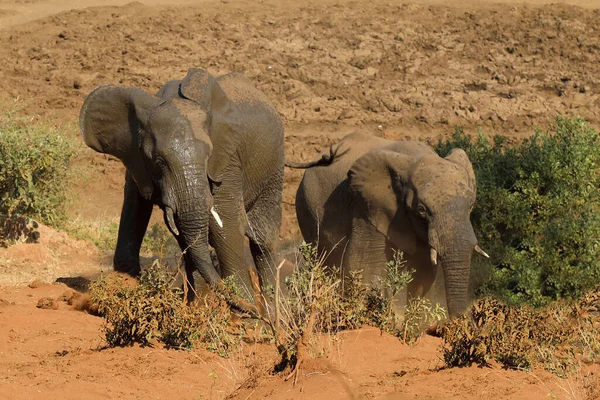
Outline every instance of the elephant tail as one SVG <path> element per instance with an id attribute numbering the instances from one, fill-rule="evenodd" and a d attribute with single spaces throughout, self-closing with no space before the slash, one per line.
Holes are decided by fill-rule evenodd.
<path id="1" fill-rule="evenodd" d="M 339 149 L 339 145 L 334 151 L 333 145 L 331 145 L 329 154 L 323 154 L 319 159 L 307 162 L 302 162 L 286 161 L 285 164 L 286 167 L 294 169 L 306 169 L 311 168 L 317 166 L 326 166 L 330 165 L 339 157 L 347 152 L 347 150 L 340 154 L 336 154 Z"/>

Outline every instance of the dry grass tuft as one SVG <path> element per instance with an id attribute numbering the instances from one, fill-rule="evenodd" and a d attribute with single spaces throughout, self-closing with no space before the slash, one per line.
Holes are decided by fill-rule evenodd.
<path id="1" fill-rule="evenodd" d="M 566 376 L 575 369 L 580 358 L 592 362 L 600 360 L 600 286 L 576 302 L 559 301 L 548 307 L 537 309 L 527 306 L 508 306 L 495 299 L 486 298 L 478 300 L 466 314 L 452 321 L 443 328 L 444 346 L 443 350 L 445 363 L 449 367 L 475 364 L 486 365 L 493 359 L 508 368 L 528 369 L 537 364 L 542 365 L 548 370 L 560 376 Z"/>
<path id="2" fill-rule="evenodd" d="M 90 286 L 92 301 L 98 305 L 98 312 L 107 320 L 104 329 L 106 340 L 109 346 L 128 346 L 136 343 L 146 346 L 162 343 L 169 348 L 188 349 L 200 344 L 225 357 L 236 347 L 240 340 L 240 332 L 236 332 L 231 323 L 231 312 L 224 298 L 213 291 L 188 306 L 181 290 L 171 288 L 175 277 L 156 261 L 152 266 L 143 272 L 138 281 L 116 274 L 104 276 Z"/>

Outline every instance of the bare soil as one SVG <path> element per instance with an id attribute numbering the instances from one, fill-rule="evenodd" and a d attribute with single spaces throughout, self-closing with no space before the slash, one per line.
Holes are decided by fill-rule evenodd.
<path id="1" fill-rule="evenodd" d="M 442 0 L 388 1 L 325 0 L 321 1 L 146 0 L 130 3 L 119 0 L 0 0 L 0 106 L 8 109 L 16 98 L 32 120 L 52 120 L 66 127 L 65 134 L 77 136 L 77 116 L 84 97 L 97 85 L 110 82 L 155 91 L 167 80 L 183 77 L 190 66 L 204 67 L 215 74 L 239 71 L 250 77 L 278 109 L 286 124 L 286 158 L 307 161 L 344 135 L 356 129 L 391 138 L 434 139 L 448 135 L 458 124 L 473 134 L 480 126 L 486 135 L 501 134 L 516 142 L 549 125 L 556 114 L 581 116 L 600 128 L 600 5 L 597 0 L 573 0 L 556 4 L 543 0 L 468 0 L 449 6 Z M 102 349 L 101 319 L 78 311 L 59 301 L 57 310 L 35 307 L 41 297 L 58 298 L 67 288 L 63 285 L 23 286 L 35 279 L 50 283 L 60 276 L 92 276 L 110 265 L 110 257 L 99 253 L 92 245 L 42 227 L 40 242 L 0 249 L 0 367 L 0 392 L 3 398 L 99 398 L 303 398 L 476 399 L 488 397 L 504 399 L 544 399 L 549 392 L 558 398 L 583 398 L 582 382 L 575 378 L 563 380 L 543 372 L 505 371 L 495 367 L 440 370 L 440 339 L 425 337 L 412 347 L 370 328 L 332 338 L 323 356 L 307 362 L 296 387 L 270 372 L 277 357 L 272 346 L 249 344 L 228 360 L 204 351 L 188 352 L 151 348 Z M 119 161 L 82 147 L 75 165 L 85 172 L 75 181 L 70 216 L 86 220 L 119 218 L 124 171 Z M 293 200 L 302 172 L 286 170 L 282 246 L 299 238 Z M 157 212 L 152 221 L 162 220 Z"/>
<path id="2" fill-rule="evenodd" d="M 240 350 L 229 358 L 222 358 L 208 351 L 198 350 L 193 352 L 137 347 L 106 349 L 101 335 L 102 319 L 74 310 L 63 301 L 58 301 L 58 309 L 43 309 L 35 307 L 40 297 L 58 298 L 69 288 L 62 284 L 43 284 L 37 287 L 3 287 L 0 296 L 0 368 L 3 372 L 0 381 L 0 390 L 4 399 L 80 399 L 82 395 L 90 399 L 117 398 L 242 399 L 255 398 L 294 399 L 343 399 L 356 398 L 409 399 L 478 399 L 490 397 L 497 399 L 544 399 L 548 393 L 556 393 L 561 398 L 561 388 L 577 382 L 561 379 L 544 371 L 521 372 L 490 368 L 440 369 L 440 339 L 425 336 L 414 346 L 403 345 L 398 339 L 373 328 L 365 328 L 325 340 L 322 346 L 327 355 L 306 361 L 303 365 L 298 383 L 294 388 L 292 381 L 285 382 L 282 375 L 273 375 L 273 367 L 278 360 L 274 346 L 262 344 L 244 344 Z"/>

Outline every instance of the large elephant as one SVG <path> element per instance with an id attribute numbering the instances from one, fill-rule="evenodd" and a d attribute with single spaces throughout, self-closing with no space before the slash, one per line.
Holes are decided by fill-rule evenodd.
<path id="1" fill-rule="evenodd" d="M 461 313 L 467 306 L 471 256 L 474 249 L 487 257 L 479 247 L 470 220 L 470 214 L 476 198 L 476 182 L 471 163 L 463 150 L 455 149 L 445 158 L 441 158 L 426 144 L 410 141 L 393 141 L 354 132 L 344 137 L 331 154 L 311 163 L 287 163 L 290 167 L 307 168 L 296 196 L 296 211 L 302 234 L 306 242 L 317 243 L 319 251 L 328 253 L 327 262 L 342 267 L 343 274 L 353 270 L 363 270 L 363 279 L 372 285 L 385 277 L 386 261 L 391 260 L 394 250 L 401 250 L 409 268 L 415 269 L 414 280 L 404 293 L 429 297 L 447 306 L 450 315 Z"/>
<path id="2" fill-rule="evenodd" d="M 248 236 L 250 249 L 263 286 L 272 281 L 272 266 L 275 246 L 280 229 L 284 158 L 283 147 L 283 124 L 277 112 L 247 78 L 240 74 L 232 73 L 215 78 L 203 69 L 190 69 L 182 81 L 169 81 L 155 96 L 140 89 L 107 85 L 97 87 L 86 98 L 80 113 L 80 127 L 85 143 L 96 151 L 113 155 L 123 162 L 127 170 L 122 211 L 114 260 L 115 270 L 136 276 L 140 272 L 139 251 L 154 204 L 163 209 L 165 222 L 183 250 L 188 279 L 193 284 L 197 271 L 208 284 L 218 283 L 220 278 L 235 275 L 242 284 L 248 285 L 248 270 L 244 260 L 244 235 Z M 209 244 L 214 247 L 218 260 L 219 272 L 210 260 Z"/>

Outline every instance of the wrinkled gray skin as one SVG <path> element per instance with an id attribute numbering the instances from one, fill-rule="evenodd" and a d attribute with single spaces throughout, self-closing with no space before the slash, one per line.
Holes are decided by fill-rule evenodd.
<path id="1" fill-rule="evenodd" d="M 248 236 L 251 252 L 263 286 L 272 281 L 273 252 L 280 228 L 284 157 L 283 150 L 283 124 L 277 112 L 244 75 L 234 73 L 215 78 L 202 69 L 190 69 L 183 81 L 169 81 L 155 96 L 140 89 L 103 85 L 93 90 L 86 99 L 80 113 L 80 127 L 85 143 L 93 149 L 119 158 L 127 168 L 123 207 L 114 259 L 114 269 L 134 276 L 140 273 L 139 250 L 155 203 L 164 211 L 165 222 L 183 250 L 188 278 L 193 285 L 196 272 L 209 284 L 216 284 L 221 277 L 235 275 L 240 283 L 248 285 L 248 268 L 244 260 L 244 235 Z M 208 244 L 214 247 L 219 263 L 219 271 L 212 264 Z"/>
<path id="2" fill-rule="evenodd" d="M 296 196 L 296 210 L 301 231 L 306 242 L 318 243 L 319 251 L 331 252 L 326 262 L 340 266 L 345 274 L 354 270 L 363 270 L 363 279 L 372 285 L 385 277 L 386 262 L 392 258 L 394 249 L 403 251 L 408 267 L 416 270 L 413 281 L 402 295 L 402 302 L 406 302 L 406 296 L 425 296 L 446 306 L 451 316 L 465 311 L 467 304 L 471 257 L 474 249 L 480 251 L 470 220 L 470 214 L 476 198 L 475 176 L 469 159 L 463 150 L 455 149 L 445 158 L 441 158 L 428 146 L 419 142 L 388 140 L 357 133 L 344 137 L 337 147 L 332 149 L 332 156 L 327 155 L 312 163 L 288 163 L 292 167 L 307 168 Z"/>

